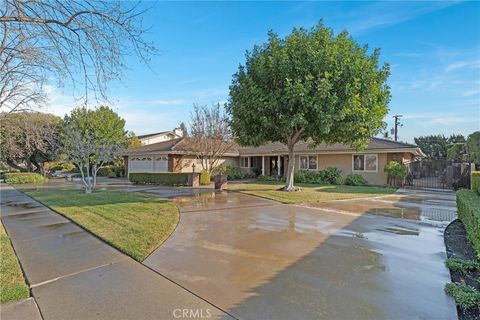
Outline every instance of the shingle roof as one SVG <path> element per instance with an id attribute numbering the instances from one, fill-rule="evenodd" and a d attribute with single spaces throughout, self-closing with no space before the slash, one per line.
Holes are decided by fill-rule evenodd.
<path id="1" fill-rule="evenodd" d="M 151 137 L 158 135 L 164 134 L 168 134 L 175 135 L 172 131 L 162 131 L 164 132 L 153 133 L 151 134 L 141 135 L 136 138 L 141 139 L 143 139 Z"/>
<path id="2" fill-rule="evenodd" d="M 347 145 L 338 143 L 331 145 L 321 144 L 316 147 L 312 141 L 305 142 L 300 142 L 295 145 L 294 152 L 310 152 L 314 151 L 325 152 L 342 152 L 355 151 L 355 149 Z M 281 143 L 271 143 L 256 147 L 243 147 L 239 149 L 240 155 L 263 154 L 268 154 L 285 153 L 288 151 L 287 146 Z M 384 139 L 374 137 L 368 145 L 366 150 L 398 149 L 414 149 L 418 147 L 416 145 Z"/>
<path id="3" fill-rule="evenodd" d="M 142 146 L 134 148 L 131 148 L 124 152 L 124 155 L 128 155 L 148 153 L 162 152 L 162 153 L 170 151 L 172 153 L 189 154 L 193 154 L 200 151 L 201 146 L 196 143 L 195 139 L 188 137 L 183 137 L 165 141 Z M 239 156 L 238 149 L 238 145 L 235 144 L 226 155 L 235 156 Z"/>
<path id="4" fill-rule="evenodd" d="M 193 153 L 197 151 L 200 146 L 196 145 L 195 140 L 188 137 L 183 137 L 129 149 L 123 154 L 128 155 L 147 153 L 163 152 L 180 153 Z M 278 143 L 270 143 L 257 147 L 242 147 L 235 145 L 229 155 L 233 156 L 240 155 L 264 155 L 283 153 L 287 153 L 287 148 L 285 144 Z M 327 145 L 323 144 L 316 146 L 310 141 L 297 143 L 295 147 L 295 152 L 310 152 L 314 151 L 323 152 L 355 152 L 356 150 L 348 145 L 340 144 Z M 376 151 L 396 149 L 418 149 L 416 145 L 384 139 L 374 137 L 365 150 Z"/>

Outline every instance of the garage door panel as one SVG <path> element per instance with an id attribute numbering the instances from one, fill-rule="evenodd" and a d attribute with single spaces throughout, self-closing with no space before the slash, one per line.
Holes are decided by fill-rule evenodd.
<path id="1" fill-rule="evenodd" d="M 154 166 L 154 172 L 168 172 L 168 158 L 165 156 L 161 156 L 159 157 L 155 157 Z"/>
<path id="2" fill-rule="evenodd" d="M 135 157 L 130 160 L 130 172 L 153 172 L 153 159 L 150 157 Z"/>

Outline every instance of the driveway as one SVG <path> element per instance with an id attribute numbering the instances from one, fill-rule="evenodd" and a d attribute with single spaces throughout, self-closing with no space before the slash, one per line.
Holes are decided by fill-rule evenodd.
<path id="1" fill-rule="evenodd" d="M 455 202 L 453 193 L 402 190 L 396 194 L 375 199 L 336 201 L 299 205 L 283 205 L 272 201 L 237 193 L 205 193 L 172 197 L 181 210 L 180 222 L 173 235 L 144 261 L 146 265 L 211 303 L 238 318 L 251 319 L 457 319 L 454 301 L 444 293 L 443 288 L 450 279 L 448 271 L 444 265 L 445 251 L 443 240 L 444 226 L 455 217 Z M 143 191 L 153 194 L 165 195 L 165 191 L 155 189 Z"/>

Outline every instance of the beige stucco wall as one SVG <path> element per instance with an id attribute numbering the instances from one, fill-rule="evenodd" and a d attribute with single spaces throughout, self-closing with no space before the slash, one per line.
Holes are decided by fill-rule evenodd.
<path id="1" fill-rule="evenodd" d="M 201 172 L 203 169 L 201 164 L 197 164 L 197 160 L 195 156 L 191 156 L 183 155 L 181 164 L 182 166 L 181 172 L 192 172 L 193 170 L 192 165 L 194 162 L 196 166 L 195 169 L 196 172 Z M 224 157 L 217 162 L 217 166 L 229 166 L 238 167 L 239 165 L 239 159 L 236 157 Z"/>
<path id="2" fill-rule="evenodd" d="M 151 144 L 165 141 L 173 139 L 175 137 L 171 134 L 164 134 L 162 135 L 156 136 L 142 139 L 140 140 L 142 145 L 147 145 Z"/>
<path id="3" fill-rule="evenodd" d="M 342 175 L 345 176 L 352 173 L 352 154 L 317 154 L 317 169 L 319 170 L 324 169 L 328 167 L 336 167 L 342 171 Z M 384 167 L 387 163 L 387 153 L 377 153 L 378 159 L 377 172 L 353 172 L 359 174 L 363 176 L 370 184 L 375 185 L 382 185 L 387 184 L 387 175 L 383 171 Z M 295 155 L 295 170 L 298 171 L 299 169 L 299 155 Z"/>

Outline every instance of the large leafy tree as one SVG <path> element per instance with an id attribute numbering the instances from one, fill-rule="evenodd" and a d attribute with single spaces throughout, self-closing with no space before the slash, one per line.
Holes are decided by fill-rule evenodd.
<path id="1" fill-rule="evenodd" d="M 480 131 L 476 131 L 469 135 L 466 142 L 466 149 L 468 156 L 468 160 L 474 162 L 478 168 L 479 165 L 480 167 Z"/>
<path id="2" fill-rule="evenodd" d="M 35 112 L 20 112 L 15 114 L 2 114 L 0 117 L 1 124 L 0 131 L 0 159 L 11 167 L 28 171 L 39 171 L 44 174 L 44 163 L 55 160 L 59 153 L 60 148 L 59 133 L 61 118 L 50 114 Z"/>
<path id="3" fill-rule="evenodd" d="M 125 120 L 111 109 L 105 106 L 101 106 L 93 110 L 82 106 L 71 111 L 71 115 L 65 115 L 63 129 L 62 140 L 68 159 L 76 165 L 81 173 L 86 193 L 91 193 L 96 185 L 96 179 L 98 171 L 104 164 L 114 161 L 115 157 L 128 146 L 129 141 L 125 127 Z"/>
<path id="4" fill-rule="evenodd" d="M 414 138 L 415 142 L 425 154 L 428 158 L 445 158 L 447 157 L 453 160 L 459 160 L 461 157 L 462 144 L 466 141 L 463 135 L 457 134 L 453 134 L 448 137 L 441 134 L 433 135 L 422 136 Z"/>
<path id="5" fill-rule="evenodd" d="M 300 141 L 311 140 L 315 143 L 344 143 L 360 149 L 366 146 L 372 137 L 384 127 L 383 118 L 387 113 L 390 94 L 386 81 L 389 75 L 389 66 L 385 64 L 379 67 L 379 50 L 375 49 L 370 54 L 367 46 L 361 46 L 345 31 L 335 36 L 332 30 L 320 23 L 311 30 L 302 29 L 293 29 L 292 33 L 284 38 L 280 38 L 277 34 L 270 32 L 268 42 L 254 47 L 252 52 L 246 52 L 246 65 L 240 65 L 239 70 L 233 77 L 227 109 L 231 117 L 231 124 L 239 144 L 257 146 L 270 142 L 280 142 L 286 144 L 289 154 L 288 173 L 284 191 L 295 191 L 293 177 L 295 161 L 294 156 L 294 147 Z"/>

